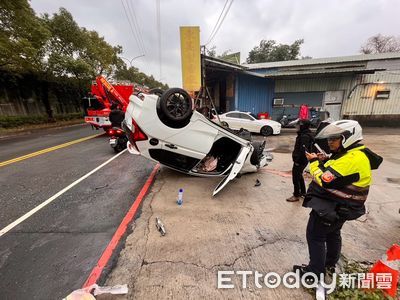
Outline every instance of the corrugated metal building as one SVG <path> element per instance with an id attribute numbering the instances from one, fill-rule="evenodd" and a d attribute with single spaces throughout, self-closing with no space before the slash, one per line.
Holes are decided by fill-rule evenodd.
<path id="1" fill-rule="evenodd" d="M 248 71 L 254 72 L 267 78 L 273 78 L 275 82 L 274 96 L 275 104 L 273 110 L 273 115 L 277 120 L 285 111 L 296 112 L 293 108 L 305 103 L 314 108 L 329 111 L 334 119 L 348 118 L 357 119 L 363 123 L 386 124 L 396 125 L 400 118 L 400 53 L 383 53 L 381 54 L 361 55 L 329 58 L 311 59 L 245 65 Z"/>
<path id="2" fill-rule="evenodd" d="M 361 55 L 329 58 L 311 59 L 253 64 L 237 65 L 213 58 L 206 57 L 206 84 L 212 90 L 220 111 L 239 110 L 252 112 L 256 114 L 260 112 L 269 112 L 275 120 L 281 118 L 282 114 L 297 114 L 298 106 L 305 104 L 318 110 L 329 110 L 333 119 L 351 118 L 366 122 L 376 122 L 380 123 L 389 121 L 393 124 L 400 120 L 400 53 L 385 53 L 383 54 Z"/>

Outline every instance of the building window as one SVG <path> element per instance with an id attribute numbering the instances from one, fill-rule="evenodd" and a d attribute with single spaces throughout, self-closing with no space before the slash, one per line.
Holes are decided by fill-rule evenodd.
<path id="1" fill-rule="evenodd" d="M 375 97 L 376 100 L 384 100 L 389 99 L 390 94 L 390 90 L 385 90 L 381 91 L 377 91 Z"/>
<path id="2" fill-rule="evenodd" d="M 273 105 L 276 106 L 283 106 L 284 102 L 284 99 L 282 98 L 274 98 L 274 100 Z"/>

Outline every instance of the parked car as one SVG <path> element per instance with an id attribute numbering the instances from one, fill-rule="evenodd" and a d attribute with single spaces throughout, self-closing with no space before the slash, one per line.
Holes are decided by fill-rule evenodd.
<path id="1" fill-rule="evenodd" d="M 249 112 L 232 111 L 219 115 L 219 116 L 222 125 L 226 126 L 234 130 L 238 130 L 242 128 L 254 133 L 259 133 L 265 136 L 274 135 L 280 134 L 281 128 L 281 124 L 275 121 L 267 119 L 258 119 Z"/>
<path id="2" fill-rule="evenodd" d="M 236 177 L 239 173 L 256 172 L 259 168 L 263 167 L 272 159 L 271 155 L 264 153 L 265 143 L 257 142 L 251 142 L 238 136 L 208 119 L 200 113 L 193 109 L 193 101 L 186 91 L 178 88 L 168 89 L 162 96 L 140 94 L 131 96 L 123 123 L 123 127 L 128 137 L 127 150 L 133 154 L 139 154 L 149 159 L 160 163 L 172 169 L 188 174 L 198 176 L 224 176 L 223 180 L 218 184 L 213 193 L 214 196 L 225 187 L 227 183 Z"/>

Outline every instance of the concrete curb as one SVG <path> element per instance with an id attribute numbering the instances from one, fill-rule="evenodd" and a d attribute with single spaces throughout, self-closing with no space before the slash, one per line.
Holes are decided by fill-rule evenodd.
<path id="1" fill-rule="evenodd" d="M 154 168 L 138 195 L 133 204 L 126 214 L 100 258 L 83 285 L 83 288 L 90 286 L 94 284 L 98 281 L 101 276 L 102 272 L 109 262 L 121 239 L 125 234 L 128 228 L 128 226 L 134 218 L 139 207 L 146 195 L 153 182 L 154 182 L 155 176 L 160 166 L 158 163 Z"/>

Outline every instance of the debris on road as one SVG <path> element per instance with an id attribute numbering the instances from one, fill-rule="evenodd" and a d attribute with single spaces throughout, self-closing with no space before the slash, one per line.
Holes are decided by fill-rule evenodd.
<path id="1" fill-rule="evenodd" d="M 128 289 L 127 284 L 111 286 L 106 286 L 102 287 L 97 285 L 98 284 L 93 284 L 93 285 L 80 289 L 74 291 L 65 298 L 63 299 L 66 300 L 93 300 L 97 299 L 94 296 L 105 294 L 121 295 L 126 294 L 128 293 Z"/>
<path id="2" fill-rule="evenodd" d="M 256 182 L 254 186 L 257 187 L 261 185 L 261 181 L 260 183 L 259 179 L 256 179 Z"/>
<path id="3" fill-rule="evenodd" d="M 161 220 L 157 217 L 156 218 L 156 226 L 157 230 L 161 233 L 162 236 L 165 236 L 166 232 L 164 225 Z"/>
<path id="4" fill-rule="evenodd" d="M 177 203 L 180 207 L 183 203 L 183 189 L 179 189 Z"/>
<path id="5" fill-rule="evenodd" d="M 213 156 L 207 156 L 202 160 L 204 160 L 203 164 L 200 166 L 200 170 L 204 171 L 205 172 L 210 172 L 214 171 L 217 167 L 218 162 L 218 158 L 214 158 Z"/>

